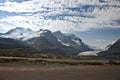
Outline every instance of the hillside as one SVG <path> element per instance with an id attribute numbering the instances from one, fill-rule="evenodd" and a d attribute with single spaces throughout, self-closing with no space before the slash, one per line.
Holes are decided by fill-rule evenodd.
<path id="1" fill-rule="evenodd" d="M 98 55 L 104 57 L 113 57 L 120 58 L 120 39 L 118 40 L 112 45 L 110 45 L 112 46 L 108 48 L 108 50 L 100 52 Z"/>

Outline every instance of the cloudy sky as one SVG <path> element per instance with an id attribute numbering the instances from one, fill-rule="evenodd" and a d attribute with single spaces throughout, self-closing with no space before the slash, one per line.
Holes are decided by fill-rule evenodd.
<path id="1" fill-rule="evenodd" d="M 54 32 L 55 31 L 61 31 L 65 33 L 67 33 L 65 32 L 74 33 L 79 36 L 86 42 L 89 44 L 93 44 L 97 46 L 101 44 L 102 47 L 103 43 L 105 45 L 109 43 L 110 42 L 112 42 L 120 37 L 119 32 L 120 34 L 120 0 L 0 0 L 0 33 L 3 33 L 11 29 L 16 27 L 20 27 L 29 28 L 36 31 L 40 29 L 48 29 Z M 110 35 L 111 33 L 111 37 Z"/>

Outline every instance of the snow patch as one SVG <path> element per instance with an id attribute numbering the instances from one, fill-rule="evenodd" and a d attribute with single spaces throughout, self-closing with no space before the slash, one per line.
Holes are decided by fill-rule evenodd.
<path id="1" fill-rule="evenodd" d="M 97 53 L 101 52 L 99 51 L 85 51 L 87 52 L 82 52 L 77 55 L 79 56 L 97 56 Z"/>
<path id="2" fill-rule="evenodd" d="M 65 43 L 62 41 L 58 39 L 58 40 L 62 45 L 67 46 L 71 46 L 69 44 Z"/>
<path id="3" fill-rule="evenodd" d="M 80 41 L 78 40 L 71 39 L 73 40 L 71 41 L 74 41 L 77 45 L 81 45 Z"/>
<path id="4" fill-rule="evenodd" d="M 44 36 L 43 33 L 47 32 L 45 31 L 36 31 L 38 32 L 34 32 L 23 35 L 22 39 L 23 38 L 22 40 L 24 41 L 29 39 L 38 37 L 43 36 Z"/>

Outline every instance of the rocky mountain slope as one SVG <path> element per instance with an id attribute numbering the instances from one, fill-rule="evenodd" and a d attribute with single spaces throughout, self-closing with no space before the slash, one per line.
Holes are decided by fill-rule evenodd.
<path id="1" fill-rule="evenodd" d="M 14 39 L 8 38 L 0 38 L 0 49 L 8 49 L 21 48 L 27 48 L 28 47 L 25 43 Z"/>
<path id="2" fill-rule="evenodd" d="M 120 39 L 118 39 L 115 43 L 108 48 L 108 50 L 100 52 L 98 55 L 100 56 L 107 57 L 120 57 Z"/>

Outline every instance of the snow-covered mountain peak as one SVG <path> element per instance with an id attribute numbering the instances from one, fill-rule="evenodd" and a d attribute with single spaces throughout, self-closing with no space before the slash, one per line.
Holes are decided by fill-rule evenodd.
<path id="1" fill-rule="evenodd" d="M 23 41 L 34 38 L 38 37 L 42 36 L 40 37 L 47 35 L 49 35 L 51 32 L 52 31 L 40 29 L 39 31 L 33 32 L 23 35 L 23 37 L 21 38 Z"/>
<path id="2" fill-rule="evenodd" d="M 21 35 L 25 33 L 28 33 L 32 31 L 31 29 L 27 28 L 16 27 L 15 29 L 12 29 L 5 34 L 8 35 L 19 35 L 17 34 Z"/>
<path id="3" fill-rule="evenodd" d="M 1 37 L 8 38 L 19 39 L 23 37 L 23 36 L 32 32 L 33 32 L 31 29 L 27 28 L 16 27 L 16 28 L 10 30 L 6 33 L 2 35 L 1 36 Z"/>
<path id="4" fill-rule="evenodd" d="M 52 32 L 46 29 L 44 30 L 45 29 L 41 29 L 38 31 L 32 31 L 31 29 L 27 28 L 16 27 L 15 29 L 12 29 L 6 33 L 0 36 L 6 38 L 11 38 L 25 41 L 26 40 L 33 38 L 34 38 L 47 35 L 51 34 Z"/>

